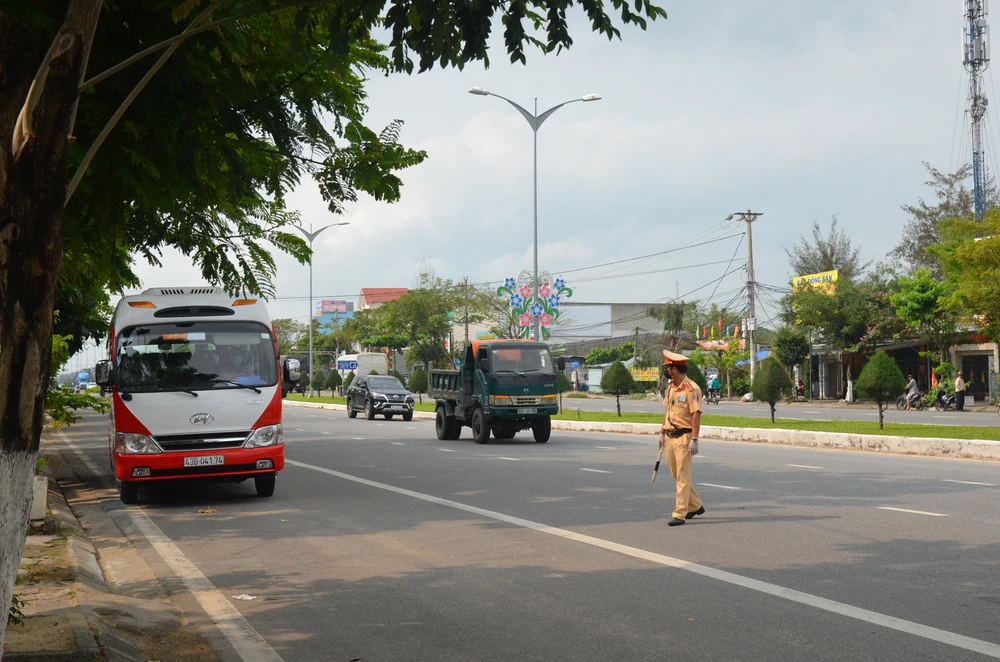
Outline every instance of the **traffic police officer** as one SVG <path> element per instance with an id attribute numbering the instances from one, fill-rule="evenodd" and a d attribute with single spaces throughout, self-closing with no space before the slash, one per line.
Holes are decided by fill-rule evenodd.
<path id="1" fill-rule="evenodd" d="M 702 393 L 699 386 L 687 378 L 688 358 L 679 354 L 664 350 L 665 371 L 670 379 L 663 403 L 666 411 L 659 439 L 659 446 L 665 449 L 670 470 L 676 482 L 676 505 L 669 526 L 683 525 L 686 520 L 705 513 L 705 508 L 691 482 L 692 455 L 697 454 L 697 445 L 702 409 Z"/>

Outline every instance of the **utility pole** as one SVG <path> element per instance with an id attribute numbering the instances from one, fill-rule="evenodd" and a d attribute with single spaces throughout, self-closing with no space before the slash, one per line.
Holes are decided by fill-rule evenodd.
<path id="1" fill-rule="evenodd" d="M 635 338 L 633 350 L 633 365 L 634 367 L 637 356 L 637 354 L 639 335 L 639 327 L 635 327 Z"/>
<path id="2" fill-rule="evenodd" d="M 468 279 L 467 276 L 464 280 L 463 292 L 464 294 L 464 311 L 465 333 L 465 346 L 469 347 L 469 319 L 468 296 Z"/>
<path id="3" fill-rule="evenodd" d="M 973 153 L 973 178 L 974 208 L 976 221 L 982 221 L 986 208 L 987 177 L 985 156 L 982 140 L 982 121 L 985 117 L 988 103 L 981 74 L 989 67 L 989 29 L 986 21 L 987 11 L 987 0 L 965 0 L 965 22 L 963 50 L 963 63 L 970 76 L 969 81 L 968 112 L 971 119 L 971 129 Z"/>
<path id="4" fill-rule="evenodd" d="M 729 220 L 737 216 L 747 223 L 748 262 L 747 266 L 748 274 L 747 278 L 748 308 L 749 316 L 744 325 L 749 353 L 751 387 L 753 382 L 756 364 L 756 331 L 755 302 L 755 279 L 753 261 L 752 234 L 752 223 L 763 213 L 747 210 L 743 212 L 737 212 L 728 216 Z"/>

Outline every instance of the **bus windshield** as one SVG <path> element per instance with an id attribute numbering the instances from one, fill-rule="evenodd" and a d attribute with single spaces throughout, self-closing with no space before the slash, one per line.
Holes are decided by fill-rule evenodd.
<path id="1" fill-rule="evenodd" d="M 117 338 L 115 361 L 117 388 L 131 392 L 190 391 L 226 388 L 273 386 L 277 383 L 277 359 L 270 331 L 264 325 L 254 322 L 204 321 L 149 324 L 125 329 Z"/>

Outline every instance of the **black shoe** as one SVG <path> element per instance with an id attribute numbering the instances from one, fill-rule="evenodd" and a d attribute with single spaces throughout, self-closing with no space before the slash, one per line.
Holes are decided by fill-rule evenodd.
<path id="1" fill-rule="evenodd" d="M 703 505 L 696 511 L 686 513 L 685 519 L 691 519 L 696 516 L 705 514 L 705 509 Z"/>
<path id="2" fill-rule="evenodd" d="M 681 519 L 676 518 L 672 518 L 668 523 L 668 526 L 677 526 L 685 524 L 685 521 Z"/>

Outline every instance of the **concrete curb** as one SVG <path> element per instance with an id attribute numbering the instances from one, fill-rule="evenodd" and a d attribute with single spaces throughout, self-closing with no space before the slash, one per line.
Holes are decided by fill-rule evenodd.
<path id="1" fill-rule="evenodd" d="M 908 437 L 807 431 L 780 429 L 739 428 L 710 426 L 703 426 L 701 432 L 703 438 L 724 441 L 852 450 L 908 455 L 921 455 L 995 461 L 1000 461 L 1000 441 L 941 438 Z M 657 434 L 660 426 L 656 424 L 576 421 L 552 421 L 552 429 L 591 432 L 635 434 L 653 436 Z M 307 403 L 284 401 L 287 406 L 346 411 L 345 405 Z M 435 414 L 427 412 L 414 412 L 414 418 L 433 419 Z"/>

